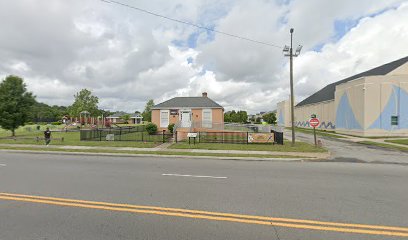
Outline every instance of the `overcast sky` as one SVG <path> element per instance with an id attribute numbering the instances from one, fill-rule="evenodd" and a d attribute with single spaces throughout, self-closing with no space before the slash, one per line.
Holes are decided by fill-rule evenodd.
<path id="1" fill-rule="evenodd" d="M 277 102 L 289 97 L 289 73 L 288 59 L 283 56 L 282 49 L 240 40 L 156 17 L 118 5 L 97 0 L 1 0 L 0 5 L 0 79 L 10 74 L 22 76 L 39 101 L 49 104 L 70 105 L 73 101 L 73 95 L 84 87 L 90 90 L 100 98 L 99 108 L 115 111 L 119 110 L 131 112 L 142 110 L 147 100 L 151 98 L 157 103 L 175 96 L 199 96 L 204 90 L 213 99 L 228 109 L 246 110 L 251 113 L 276 109 Z M 354 74 L 408 55 L 408 1 L 394 0 L 272 0 L 115 0 L 120 2 L 182 20 L 198 24 L 221 31 L 281 46 L 290 43 L 289 28 L 294 27 L 294 45 L 304 45 L 300 56 L 295 59 L 295 94 L 298 102 L 328 84 Z"/>

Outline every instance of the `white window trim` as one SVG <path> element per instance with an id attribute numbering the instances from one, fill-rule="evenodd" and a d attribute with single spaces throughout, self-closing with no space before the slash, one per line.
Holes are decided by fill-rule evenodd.
<path id="1" fill-rule="evenodd" d="M 163 128 L 167 128 L 170 122 L 169 111 L 170 110 L 160 110 L 160 127 Z M 167 124 L 164 124 L 163 120 L 162 122 L 162 117 L 165 113 L 167 116 Z M 165 125 L 167 126 L 164 126 Z"/>
<path id="2" fill-rule="evenodd" d="M 192 109 L 179 109 L 179 121 L 181 122 L 181 126 L 184 127 L 190 127 L 191 124 L 193 120 L 192 117 Z M 188 126 L 184 126 L 183 124 L 182 115 L 183 113 L 187 113 L 188 111 L 189 115 L 189 120 L 187 121 L 186 122 Z"/>
<path id="3" fill-rule="evenodd" d="M 212 126 L 212 109 L 202 109 L 202 125 L 203 127 L 207 127 L 211 128 Z M 210 114 L 210 116 L 209 121 L 205 121 L 204 116 L 205 116 L 205 112 L 211 113 Z"/>

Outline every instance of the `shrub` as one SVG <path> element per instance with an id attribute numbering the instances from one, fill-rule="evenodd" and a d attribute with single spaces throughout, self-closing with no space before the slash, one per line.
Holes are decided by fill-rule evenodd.
<path id="1" fill-rule="evenodd" d="M 173 133 L 175 124 L 173 123 L 172 123 L 168 125 L 168 130 L 171 132 L 169 133 Z"/>
<path id="2" fill-rule="evenodd" d="M 145 128 L 145 129 L 148 133 L 148 134 L 152 135 L 156 133 L 158 128 L 157 129 L 157 125 L 153 123 L 148 123 Z"/>
<path id="3" fill-rule="evenodd" d="M 63 123 L 59 122 L 52 122 L 51 125 L 61 125 Z"/>

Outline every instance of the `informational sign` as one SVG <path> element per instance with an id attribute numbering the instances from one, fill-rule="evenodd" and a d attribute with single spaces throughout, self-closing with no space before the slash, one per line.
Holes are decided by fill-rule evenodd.
<path id="1" fill-rule="evenodd" d="M 274 142 L 274 134 L 272 133 L 249 133 L 248 136 L 248 142 L 251 143 L 263 143 Z"/>
<path id="2" fill-rule="evenodd" d="M 178 109 L 170 109 L 170 115 L 178 115 Z"/>
<path id="3" fill-rule="evenodd" d="M 197 133 L 187 133 L 187 137 L 192 138 L 196 138 L 197 137 Z"/>
<path id="4" fill-rule="evenodd" d="M 310 119 L 309 123 L 311 127 L 315 128 L 319 126 L 320 122 L 318 118 L 314 118 Z"/>

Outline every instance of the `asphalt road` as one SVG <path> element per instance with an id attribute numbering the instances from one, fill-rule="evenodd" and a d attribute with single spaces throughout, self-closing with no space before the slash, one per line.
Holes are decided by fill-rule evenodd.
<path id="1" fill-rule="evenodd" d="M 12 153 L 0 152 L 0 240 L 35 239 L 186 239 L 303 239 L 311 240 L 322 239 L 404 239 L 408 237 L 408 229 L 393 231 L 388 235 L 373 232 L 372 225 L 408 227 L 408 167 L 404 165 L 333 162 L 294 162 L 290 163 L 219 160 L 140 157 L 108 157 Z M 281 218 L 280 224 L 264 224 L 247 218 L 212 217 L 211 213 L 175 213 L 169 210 L 140 210 L 140 205 L 270 217 Z M 4 193 L 20 194 L 104 202 L 100 203 L 86 203 L 68 200 L 50 199 L 5 195 Z M 338 228 L 337 223 L 362 224 L 370 225 L 363 228 L 367 233 L 346 232 L 360 229 L 354 226 Z M 308 224 L 300 224 L 302 220 L 313 220 L 329 222 L 316 224 L 311 230 Z M 125 208 L 107 205 L 111 203 L 133 204 Z M 396 231 L 407 237 L 397 236 Z M 288 218 L 295 219 L 288 223 Z"/>
<path id="2" fill-rule="evenodd" d="M 331 153 L 331 157 L 330 161 L 347 162 L 361 162 L 374 163 L 397 164 L 408 164 L 408 153 L 400 151 L 394 150 L 389 150 L 381 147 L 365 145 L 351 142 L 340 139 L 318 136 L 318 139 L 322 141 L 324 147 L 328 149 Z M 296 136 L 298 140 L 314 144 L 314 138 L 312 134 L 300 133 L 302 132 L 296 132 Z M 286 138 L 291 140 L 290 131 L 285 131 Z"/>

